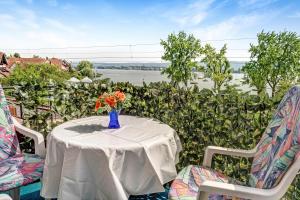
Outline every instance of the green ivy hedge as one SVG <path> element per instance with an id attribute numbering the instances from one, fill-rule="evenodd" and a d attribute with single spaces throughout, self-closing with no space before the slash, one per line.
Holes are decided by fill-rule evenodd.
<path id="1" fill-rule="evenodd" d="M 131 103 L 121 112 L 124 114 L 134 115 L 153 118 L 157 119 L 175 129 L 181 140 L 183 147 L 178 166 L 178 170 L 185 166 L 192 164 L 200 165 L 203 160 L 205 146 L 212 145 L 243 149 L 251 149 L 256 145 L 269 121 L 278 102 L 267 98 L 240 91 L 236 87 L 228 86 L 217 93 L 213 90 L 205 89 L 200 90 L 196 85 L 188 89 L 175 87 L 166 82 L 162 82 L 147 84 L 138 87 L 128 83 L 109 83 L 100 81 L 92 84 L 60 85 L 53 88 L 53 92 L 46 87 L 42 88 L 35 87 L 35 92 L 32 91 L 32 86 L 25 85 L 17 87 L 12 94 L 17 100 L 22 101 L 24 108 L 24 117 L 27 124 L 33 128 L 46 134 L 50 132 L 52 128 L 61 122 L 75 118 L 79 118 L 92 115 L 96 115 L 94 108 L 96 98 L 105 91 L 121 90 L 131 95 Z M 213 167 L 217 169 L 222 170 L 225 174 L 245 182 L 247 181 L 249 170 L 251 166 L 251 160 L 243 158 L 235 158 L 218 155 L 213 158 Z M 39 112 L 37 108 L 45 103 L 44 99 L 48 99 L 51 103 L 51 111 L 43 112 Z M 59 122 L 55 122 L 50 118 L 53 113 L 60 115 L 63 119 Z M 293 186 L 289 194 L 295 196 L 295 192 L 300 186 L 297 180 L 297 184 Z"/>
<path id="2" fill-rule="evenodd" d="M 127 83 L 117 84 L 113 85 L 113 89 L 121 89 L 132 95 L 131 106 L 125 109 L 125 113 L 132 115 L 155 118 L 169 125 L 176 130 L 181 140 L 184 149 L 180 156 L 179 169 L 190 164 L 194 164 L 198 165 L 202 163 L 204 154 L 204 150 L 206 146 L 211 145 L 244 149 L 251 149 L 256 145 L 271 116 L 273 108 L 271 101 L 262 100 L 260 97 L 239 91 L 233 87 L 228 87 L 219 93 L 206 89 L 201 90 L 196 86 L 188 90 L 181 88 L 175 88 L 164 82 L 159 83 L 154 83 L 140 87 L 134 87 Z M 216 156 L 213 163 L 213 167 L 221 170 L 228 175 L 240 179 L 242 182 L 247 180 L 251 161 L 245 159 Z"/>

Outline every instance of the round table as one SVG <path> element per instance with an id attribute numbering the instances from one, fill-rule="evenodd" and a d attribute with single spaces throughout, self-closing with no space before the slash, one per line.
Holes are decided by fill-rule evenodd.
<path id="1" fill-rule="evenodd" d="M 64 123 L 54 128 L 52 132 L 48 135 L 47 146 L 47 153 L 45 163 L 41 195 L 46 198 L 51 198 L 79 200 L 85 199 L 118 200 L 128 199 L 129 195 L 139 195 L 160 192 L 164 191 L 163 184 L 167 183 L 175 178 L 177 173 L 175 165 L 178 161 L 178 155 L 182 148 L 180 141 L 175 131 L 167 125 L 152 119 L 121 115 L 119 118 L 121 128 L 117 129 L 108 129 L 108 116 L 97 116 L 74 120 Z"/>

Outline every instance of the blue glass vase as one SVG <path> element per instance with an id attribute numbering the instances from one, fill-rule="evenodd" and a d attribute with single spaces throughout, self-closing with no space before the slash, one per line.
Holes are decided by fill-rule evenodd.
<path id="1" fill-rule="evenodd" d="M 115 129 L 120 128 L 120 125 L 118 119 L 118 113 L 114 108 L 113 111 L 112 109 L 110 113 L 109 111 L 109 115 L 110 119 L 108 128 L 111 129 Z"/>

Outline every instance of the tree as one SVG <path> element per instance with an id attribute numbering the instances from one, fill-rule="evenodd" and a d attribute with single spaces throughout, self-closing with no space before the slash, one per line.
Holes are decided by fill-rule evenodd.
<path id="1" fill-rule="evenodd" d="M 18 65 L 15 67 L 10 75 L 2 80 L 4 84 L 9 85 L 18 85 L 22 83 L 24 83 L 30 85 L 47 85 L 51 82 L 53 81 L 58 84 L 60 84 L 69 79 L 73 74 L 67 72 L 59 69 L 58 67 L 48 64 L 28 64 L 24 65 Z"/>
<path id="2" fill-rule="evenodd" d="M 21 58 L 21 57 L 19 53 L 15 52 L 13 55 L 14 58 Z"/>
<path id="3" fill-rule="evenodd" d="M 202 67 L 204 68 L 203 69 L 205 76 L 210 78 L 214 83 L 214 89 L 220 90 L 221 86 L 226 83 L 230 81 L 232 78 L 232 70 L 229 62 L 225 55 L 227 49 L 226 45 L 223 46 L 219 52 L 220 53 L 216 52 L 216 49 L 211 46 L 212 45 L 207 44 L 204 49 L 204 52 L 205 56 L 202 60 L 202 62 L 206 65 Z"/>
<path id="4" fill-rule="evenodd" d="M 296 82 L 299 75 L 300 69 L 300 39 L 297 33 L 284 31 L 279 33 L 271 32 L 267 32 L 262 31 L 262 32 L 258 34 L 258 45 L 250 44 L 250 48 L 249 52 L 251 53 L 250 60 L 243 68 L 246 76 L 246 80 L 251 86 L 255 86 L 259 93 L 265 91 L 267 84 L 271 89 L 271 93 L 272 97 L 273 97 L 284 88 L 288 87 Z"/>
<path id="5" fill-rule="evenodd" d="M 90 78 L 94 78 L 95 76 L 94 68 L 92 63 L 88 61 L 80 61 L 78 65 L 77 66 L 77 70 L 81 76 L 85 77 L 86 76 Z"/>
<path id="6" fill-rule="evenodd" d="M 164 47 L 164 54 L 162 57 L 162 59 L 170 62 L 169 66 L 162 71 L 162 74 L 167 74 L 168 78 L 170 78 L 173 85 L 177 85 L 182 82 L 186 87 L 189 81 L 193 79 L 193 69 L 198 68 L 198 63 L 194 60 L 201 55 L 202 49 L 200 44 L 200 40 L 196 39 L 193 35 L 187 35 L 185 32 L 181 31 L 177 35 L 173 33 L 169 35 L 166 41 L 161 40 L 160 44 Z"/>
<path id="7" fill-rule="evenodd" d="M 242 71 L 245 72 L 245 83 L 247 83 L 251 85 L 249 86 L 254 86 L 256 89 L 258 94 L 265 94 L 266 92 L 266 87 L 267 83 L 266 80 L 267 72 L 262 67 L 258 67 L 257 62 L 255 61 L 252 61 L 248 62 L 243 66 Z"/>

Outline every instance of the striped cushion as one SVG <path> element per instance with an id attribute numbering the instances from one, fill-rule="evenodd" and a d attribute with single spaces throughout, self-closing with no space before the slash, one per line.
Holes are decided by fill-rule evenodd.
<path id="1" fill-rule="evenodd" d="M 173 182 L 170 189 L 169 198 L 171 200 L 196 200 L 198 195 L 199 187 L 203 182 L 207 180 L 212 181 L 227 183 L 242 184 L 237 181 L 231 178 L 226 176 L 221 173 L 209 168 L 197 166 L 193 166 L 191 165 L 181 170 L 181 171 Z M 231 200 L 232 198 L 227 196 L 214 194 L 209 195 L 209 200 Z"/>
<path id="2" fill-rule="evenodd" d="M 16 154 L 20 153 L 19 143 L 15 131 L 13 124 L 12 119 L 3 90 L 1 84 L 0 87 L 0 161 L 9 158 L 10 156 L 14 156 Z"/>
<path id="3" fill-rule="evenodd" d="M 280 181 L 294 161 L 299 157 L 300 147 L 300 87 L 296 86 L 289 90 L 279 105 L 276 112 L 261 139 L 258 145 L 258 150 L 255 156 L 252 164 L 251 173 L 249 181 L 249 185 L 253 187 L 268 189 L 275 187 Z"/>
<path id="4" fill-rule="evenodd" d="M 289 168 L 300 155 L 300 86 L 293 86 L 287 93 L 279 105 L 276 112 L 261 139 L 258 145 L 258 150 L 254 157 L 252 165 L 250 177 L 248 185 L 252 187 L 268 189 L 275 187 L 281 180 Z M 220 182 L 231 182 L 233 180 L 217 172 L 207 168 L 193 166 L 189 166 L 180 172 L 171 187 L 170 194 L 170 199 L 177 200 L 196 200 L 198 195 L 199 187 L 203 181 L 208 180 Z M 220 195 L 210 195 L 209 200 L 222 199 L 230 199 L 232 198 Z"/>
<path id="5" fill-rule="evenodd" d="M 5 191 L 24 185 L 28 184 L 37 180 L 42 176 L 43 166 L 44 161 L 40 157 L 36 155 L 25 154 L 21 154 L 17 137 L 13 123 L 12 119 L 2 87 L 0 86 L 0 191 Z"/>
<path id="6" fill-rule="evenodd" d="M 0 191 L 5 191 L 21 186 L 28 184 L 40 179 L 42 175 L 43 169 L 43 165 L 44 161 L 38 155 L 28 154 L 19 154 L 4 160 L 0 161 Z"/>

